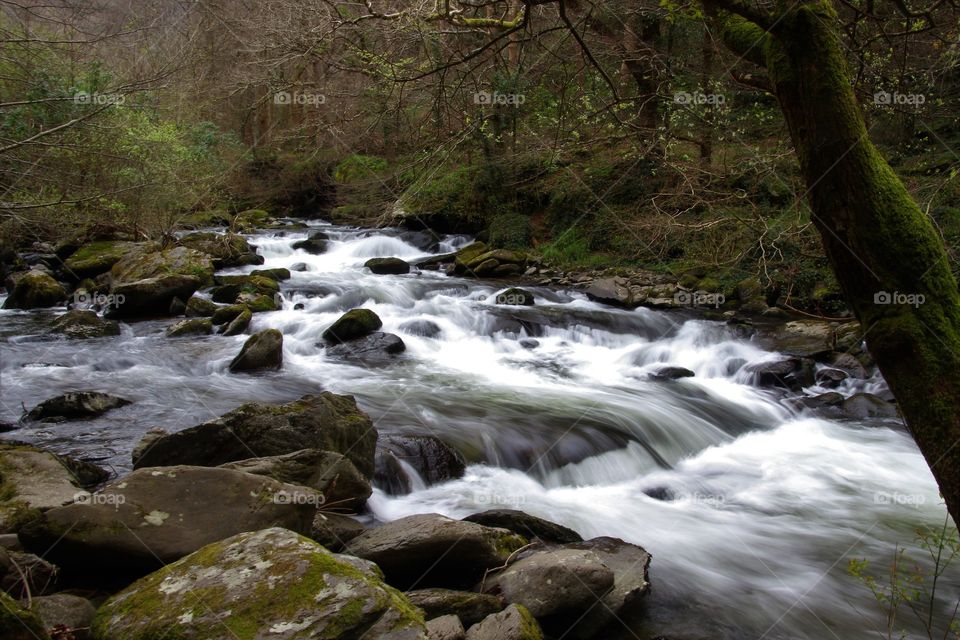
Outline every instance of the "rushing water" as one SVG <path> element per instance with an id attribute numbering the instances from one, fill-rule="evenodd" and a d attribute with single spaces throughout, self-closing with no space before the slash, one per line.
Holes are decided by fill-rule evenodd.
<path id="1" fill-rule="evenodd" d="M 568 525 L 587 537 L 613 535 L 646 547 L 654 556 L 649 607 L 627 622 L 616 637 L 645 639 L 659 632 L 683 638 L 795 638 L 852 640 L 884 637 L 884 616 L 870 592 L 846 573 L 850 558 L 868 558 L 882 578 L 897 543 L 911 544 L 916 526 L 942 526 L 946 514 L 931 475 L 910 436 L 894 421 L 831 421 L 787 409 L 781 394 L 752 387 L 741 369 L 746 362 L 775 356 L 729 332 L 724 325 L 646 309 L 623 311 L 590 302 L 580 293 L 531 287 L 538 300 L 533 309 L 495 305 L 496 284 L 453 278 L 431 270 L 402 276 L 375 276 L 361 267 L 370 257 L 416 258 L 452 250 L 469 239 L 455 236 L 436 246 L 414 246 L 415 235 L 322 226 L 332 237 L 329 252 L 315 257 L 290 248 L 307 233 L 266 233 L 250 238 L 267 261 L 261 268 L 307 265 L 282 285 L 284 309 L 255 315 L 250 331 L 273 327 L 284 332 L 284 366 L 281 372 L 255 376 L 230 374 L 225 370 L 246 336 L 168 339 L 163 333 L 170 320 L 123 324 L 122 336 L 77 342 L 42 335 L 59 311 L 2 311 L 1 421 L 16 422 L 24 409 L 58 393 L 81 389 L 108 391 L 136 402 L 93 421 L 25 427 L 8 435 L 127 470 L 133 445 L 151 426 L 177 430 L 216 417 L 247 401 L 285 402 L 322 389 L 355 395 L 382 433 L 433 434 L 458 448 L 471 463 L 464 478 L 395 498 L 376 491 L 369 507 L 383 521 L 421 512 L 438 512 L 458 517 L 492 507 L 516 508 Z M 371 368 L 329 360 L 319 345 L 322 331 L 345 310 L 359 306 L 373 309 L 384 321 L 384 330 L 402 335 L 408 351 L 393 364 Z M 651 380 L 649 372 L 665 363 L 691 368 L 697 376 L 676 381 Z M 428 319 L 442 329 L 436 337 L 413 336 L 404 323 Z M 884 389 L 882 379 L 848 382 L 841 392 Z M 958 579 L 955 571 L 940 584 L 940 596 L 956 601 Z"/>

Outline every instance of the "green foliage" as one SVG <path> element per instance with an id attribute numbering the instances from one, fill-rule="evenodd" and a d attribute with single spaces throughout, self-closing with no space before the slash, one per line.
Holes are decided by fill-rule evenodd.
<path id="1" fill-rule="evenodd" d="M 541 255 L 548 263 L 563 267 L 587 267 L 606 266 L 610 261 L 608 257 L 590 252 L 588 239 L 581 235 L 576 227 L 571 227 L 551 242 L 539 247 Z"/>
<path id="2" fill-rule="evenodd" d="M 960 621 L 957 617 L 960 599 L 943 603 L 944 593 L 938 593 L 938 584 L 960 553 L 960 542 L 948 516 L 942 528 L 936 529 L 925 527 L 918 530 L 913 550 L 897 545 L 887 576 L 877 576 L 869 573 L 870 565 L 866 559 L 850 559 L 847 569 L 849 574 L 870 590 L 887 619 L 886 636 L 890 639 L 910 636 L 900 616 L 907 615 L 918 623 L 929 640 L 960 636 Z"/>
<path id="3" fill-rule="evenodd" d="M 527 216 L 516 213 L 504 213 L 493 216 L 489 228 L 489 239 L 492 246 L 500 248 L 515 249 L 525 249 L 530 247 L 531 234 L 530 221 Z"/>
<path id="4" fill-rule="evenodd" d="M 381 157 L 356 154 L 350 154 L 334 168 L 333 176 L 336 181 L 342 183 L 361 181 L 377 180 L 379 172 L 384 171 L 388 165 L 387 160 Z"/>

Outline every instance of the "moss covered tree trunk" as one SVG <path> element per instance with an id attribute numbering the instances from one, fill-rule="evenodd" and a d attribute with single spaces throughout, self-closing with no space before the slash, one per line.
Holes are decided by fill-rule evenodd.
<path id="1" fill-rule="evenodd" d="M 767 69 L 773 90 L 781 105 L 807 186 L 811 211 L 836 275 L 865 332 L 868 348 L 893 391 L 908 425 L 938 483 L 954 522 L 960 524 L 960 297 L 941 238 L 868 137 L 863 115 L 853 92 L 837 28 L 838 17 L 828 0 L 807 0 L 776 16 L 758 16 L 749 7 L 722 3 L 719 14 L 728 46 Z"/>

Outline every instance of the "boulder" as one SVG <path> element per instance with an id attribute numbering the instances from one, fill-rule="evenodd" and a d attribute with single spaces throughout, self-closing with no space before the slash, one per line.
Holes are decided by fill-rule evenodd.
<path id="1" fill-rule="evenodd" d="M 229 369 L 232 373 L 265 370 L 278 370 L 282 367 L 283 355 L 283 336 L 281 332 L 275 329 L 267 329 L 251 336 L 244 344 L 240 352 L 230 363 Z M 224 335 L 231 335 L 229 329 Z"/>
<path id="2" fill-rule="evenodd" d="M 186 317 L 201 317 L 205 318 L 213 316 L 219 308 L 216 304 L 211 301 L 195 295 L 189 298 L 186 304 L 185 313 Z"/>
<path id="3" fill-rule="evenodd" d="M 501 612 L 489 616 L 481 622 L 470 627 L 466 635 L 466 640 L 544 640 L 544 635 L 536 619 L 522 605 L 512 604 Z"/>
<path id="4" fill-rule="evenodd" d="M 4 309 L 27 309 L 52 307 L 61 305 L 67 299 L 67 293 L 63 286 L 48 274 L 37 270 L 33 270 L 14 278 L 14 285 L 3 305 Z"/>
<path id="5" fill-rule="evenodd" d="M 117 240 L 97 240 L 80 247 L 67 258 L 64 263 L 66 275 L 75 281 L 79 281 L 88 278 L 93 278 L 110 271 L 113 266 L 128 254 L 140 248 L 137 243 Z"/>
<path id="6" fill-rule="evenodd" d="M 500 292 L 495 295 L 488 298 L 488 301 L 497 304 L 516 306 L 533 306 L 536 302 L 533 294 L 521 288 L 511 287 Z"/>
<path id="7" fill-rule="evenodd" d="M 813 372 L 813 364 L 810 360 L 794 357 L 771 360 L 767 360 L 746 365 L 743 369 L 744 373 L 751 376 L 753 384 L 762 387 L 780 387 L 796 391 L 803 387 L 814 383 Z"/>
<path id="8" fill-rule="evenodd" d="M 323 392 L 317 395 L 307 395 L 294 402 L 278 406 L 255 403 L 245 404 L 215 420 L 171 434 L 153 436 L 149 447 L 133 458 L 134 468 L 183 464 L 213 466 L 244 459 L 286 454 L 305 449 L 318 449 L 343 453 L 366 478 L 372 476 L 377 433 L 368 416 L 358 409 L 353 397 Z"/>
<path id="9" fill-rule="evenodd" d="M 462 477 L 465 471 L 466 464 L 462 456 L 453 448 L 434 436 L 406 436 L 393 435 L 381 437 L 378 441 L 375 463 L 374 481 L 379 488 L 392 495 L 411 493 L 413 481 L 399 462 L 403 461 L 413 467 L 422 480 L 428 485 Z"/>
<path id="10" fill-rule="evenodd" d="M 101 392 L 91 391 L 79 391 L 60 395 L 42 402 L 28 412 L 27 418 L 32 420 L 55 421 L 64 421 L 90 419 L 101 415 L 110 410 L 132 404 L 129 400 Z"/>
<path id="11" fill-rule="evenodd" d="M 215 308 L 211 316 L 212 324 L 219 325 L 228 324 L 234 320 L 244 312 L 248 308 L 244 305 L 238 304 L 231 305 Z"/>
<path id="12" fill-rule="evenodd" d="M 174 297 L 171 302 L 170 306 L 168 310 L 168 315 L 174 317 L 185 315 L 186 311 L 186 305 L 180 298 Z"/>
<path id="13" fill-rule="evenodd" d="M 84 310 L 71 310 L 63 315 L 58 317 L 50 329 L 51 333 L 58 333 L 73 339 L 80 339 L 111 336 L 116 336 L 120 334 L 120 328 L 118 322 L 101 319 L 94 311 Z"/>
<path id="14" fill-rule="evenodd" d="M 213 301 L 223 303 L 235 303 L 240 295 L 246 293 L 260 295 L 275 296 L 279 291 L 279 283 L 275 280 L 264 276 L 242 275 L 233 275 L 229 276 L 216 276 L 217 285 L 210 292 Z"/>
<path id="15" fill-rule="evenodd" d="M 392 333 L 375 332 L 367 336 L 327 347 L 326 352 L 328 357 L 351 361 L 358 361 L 372 365 L 388 363 L 406 350 L 406 345 L 400 337 Z"/>
<path id="16" fill-rule="evenodd" d="M 834 368 L 825 368 L 817 371 L 815 375 L 816 383 L 820 386 L 827 388 L 835 388 L 841 385 L 849 376 L 845 371 Z"/>
<path id="17" fill-rule="evenodd" d="M 328 235 L 323 232 L 313 232 L 307 239 L 294 242 L 291 246 L 294 250 L 301 250 L 313 255 L 319 255 L 325 253 L 328 247 Z"/>
<path id="18" fill-rule="evenodd" d="M 373 258 L 366 261 L 364 267 L 370 270 L 372 273 L 380 275 L 395 275 L 406 274 L 410 272 L 410 265 L 402 259 L 391 257 L 385 258 Z"/>
<path id="19" fill-rule="evenodd" d="M 21 607 L 18 602 L 5 593 L 0 592 L 0 636 L 5 640 L 46 640 L 49 636 L 44 627 L 43 622 L 37 614 Z"/>
<path id="20" fill-rule="evenodd" d="M 440 334 L 442 330 L 440 326 L 429 320 L 411 320 L 400 325 L 400 330 L 410 335 L 433 338 Z"/>
<path id="21" fill-rule="evenodd" d="M 256 254 L 255 250 L 244 237 L 237 234 L 229 233 L 221 234 L 209 232 L 201 232 L 187 235 L 178 240 L 181 245 L 211 256 L 213 266 L 216 270 L 232 267 L 263 264 L 264 258 Z"/>
<path id="22" fill-rule="evenodd" d="M 240 310 L 239 314 L 235 317 L 222 329 L 221 333 L 225 336 L 233 336 L 242 334 L 248 327 L 252 319 L 252 311 L 245 307 Z M 248 345 L 245 343 L 244 348 Z M 241 350 L 241 355 L 244 353 Z M 234 365 L 231 362 L 231 367 Z M 282 334 L 281 341 L 282 343 Z"/>
<path id="23" fill-rule="evenodd" d="M 563 548 L 534 553 L 515 562 L 494 576 L 488 576 L 484 583 L 484 592 L 497 594 L 509 603 L 522 604 L 536 618 L 548 627 L 568 625 L 575 622 L 592 608 L 613 588 L 615 579 L 614 572 L 604 564 L 598 555 L 589 550 Z M 548 624 L 544 621 L 553 618 L 563 619 L 560 624 Z"/>
<path id="24" fill-rule="evenodd" d="M 292 265 L 290 269 L 293 272 L 306 272 L 310 270 L 310 266 L 303 262 L 299 262 Z"/>
<path id="25" fill-rule="evenodd" d="M 227 463 L 219 466 L 245 472 L 269 477 L 281 482 L 310 487 L 322 493 L 324 497 L 324 504 L 331 508 L 346 511 L 359 511 L 372 493 L 370 482 L 360 473 L 349 459 L 338 453 L 313 449 L 304 449 L 287 454 L 255 458 Z"/>
<path id="26" fill-rule="evenodd" d="M 445 615 L 429 620 L 426 624 L 427 640 L 464 640 L 465 634 L 463 625 L 458 617 L 454 615 Z"/>
<path id="27" fill-rule="evenodd" d="M 637 306 L 627 280 L 619 277 L 614 277 L 595 280 L 589 284 L 585 291 L 586 296 L 591 300 L 600 303 L 623 308 L 633 308 Z"/>
<path id="28" fill-rule="evenodd" d="M 53 629 L 58 627 L 73 630 L 73 637 L 77 640 L 84 640 L 90 637 L 88 631 L 95 617 L 96 609 L 88 599 L 78 596 L 65 593 L 59 593 L 52 595 L 33 597 L 30 602 L 30 610 L 38 615 L 46 629 Z"/>
<path id="29" fill-rule="evenodd" d="M 503 565 L 512 553 L 526 544 L 525 538 L 509 531 L 451 519 L 437 514 L 424 514 L 406 517 L 373 529 L 369 529 L 352 540 L 346 548 L 346 553 L 375 562 L 383 570 L 389 583 L 404 589 L 420 586 L 460 587 L 476 584 L 488 569 Z"/>
<path id="30" fill-rule="evenodd" d="M 229 469 L 203 467 L 175 466 L 171 467 L 142 469 L 109 484 L 86 500 L 47 511 L 22 527 L 19 533 L 25 548 L 41 553 L 72 574 L 74 579 L 95 583 L 116 578 L 144 575 L 195 551 L 208 544 L 245 531 L 254 531 L 272 526 L 282 526 L 301 533 L 309 533 L 313 517 L 323 497 L 311 489 Z"/>
<path id="31" fill-rule="evenodd" d="M 507 529 L 532 540 L 537 539 L 547 543 L 556 543 L 560 544 L 580 542 L 584 539 L 573 530 L 558 524 L 530 515 L 518 510 L 504 509 L 493 509 L 467 516 L 463 520 L 491 527 Z"/>
<path id="32" fill-rule="evenodd" d="M 278 309 L 278 303 L 282 304 L 282 297 L 279 293 L 271 296 L 261 294 L 245 293 L 241 293 L 237 298 L 237 302 L 246 306 L 252 313 L 256 313 L 274 311 Z"/>
<path id="33" fill-rule="evenodd" d="M 370 335 L 382 327 L 382 320 L 371 310 L 357 308 L 345 313 L 323 332 L 322 337 L 327 343 L 338 344 Z"/>
<path id="34" fill-rule="evenodd" d="M 210 335 L 213 331 L 213 322 L 208 318 L 188 318 L 172 325 L 167 328 L 166 333 L 167 337 L 175 337 L 201 335 Z"/>
<path id="35" fill-rule="evenodd" d="M 138 250 L 130 253 L 113 265 L 110 272 L 114 285 L 122 284 L 174 275 L 179 276 L 188 276 L 198 280 L 198 287 L 212 285 L 214 268 L 210 255 L 185 247 L 176 247 L 159 251 L 151 250 L 156 247 L 144 246 Z M 179 296 L 182 300 L 187 300 L 190 294 Z"/>
<path id="36" fill-rule="evenodd" d="M 296 533 L 276 527 L 242 534 L 212 544 L 140 580 L 108 600 L 98 611 L 91 631 L 95 640 L 156 640 L 176 630 L 177 637 L 210 640 L 236 640 L 240 638 L 282 638 L 290 640 L 364 638 L 386 640 L 424 640 L 426 630 L 422 615 L 397 591 L 384 583 L 373 566 L 335 554 Z"/>
<path id="37" fill-rule="evenodd" d="M 411 603 L 424 611 L 427 619 L 449 614 L 456 615 L 466 628 L 481 621 L 488 616 L 502 611 L 505 605 L 501 599 L 492 595 L 466 591 L 460 591 L 438 588 L 431 588 L 409 591 L 405 593 Z"/>
<path id="38" fill-rule="evenodd" d="M 350 541 L 362 533 L 366 529 L 360 522 L 346 515 L 319 510 L 315 516 L 311 532 L 309 537 L 331 551 L 339 552 L 343 550 Z"/>
<path id="39" fill-rule="evenodd" d="M 875 395 L 868 393 L 857 393 L 844 400 L 841 406 L 841 410 L 844 416 L 854 419 L 879 418 L 898 418 L 898 412 L 896 406 Z"/>
<path id="40" fill-rule="evenodd" d="M 174 299 L 188 300 L 201 285 L 201 279 L 192 275 L 172 274 L 133 281 L 125 281 L 112 285 L 111 290 L 115 304 L 110 307 L 109 314 L 115 317 L 157 316 L 166 316 L 170 314 L 170 310 Z"/>
<path id="41" fill-rule="evenodd" d="M 524 271 L 528 260 L 527 256 L 520 252 L 503 249 L 488 250 L 486 246 L 481 243 L 475 243 L 458 251 L 454 267 L 454 272 L 459 275 L 478 277 L 504 277 L 518 275 Z"/>
<path id="42" fill-rule="evenodd" d="M 291 273 L 289 269 L 283 268 L 271 268 L 269 269 L 265 269 L 255 270 L 250 273 L 251 276 L 258 277 L 265 277 L 277 281 L 287 280 L 291 278 Z"/>
<path id="43" fill-rule="evenodd" d="M 649 373 L 650 377 L 654 379 L 663 380 L 675 380 L 687 377 L 695 377 L 695 372 L 687 368 L 676 366 L 660 366 Z"/>

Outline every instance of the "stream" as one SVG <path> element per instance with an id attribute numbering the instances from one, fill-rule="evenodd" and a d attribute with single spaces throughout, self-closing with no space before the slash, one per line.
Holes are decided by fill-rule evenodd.
<path id="1" fill-rule="evenodd" d="M 223 271 L 242 274 L 260 268 L 303 266 L 282 284 L 283 310 L 255 314 L 249 333 L 274 327 L 284 334 L 284 365 L 280 372 L 253 376 L 228 374 L 226 367 L 248 336 L 168 338 L 163 334 L 171 319 L 124 323 L 119 337 L 71 341 L 44 335 L 51 322 L 64 309 L 0 312 L 0 421 L 16 423 L 23 410 L 60 393 L 88 388 L 122 396 L 135 402 L 90 421 L 26 426 L 4 435 L 129 471 L 132 446 L 152 426 L 174 431 L 215 418 L 247 401 L 282 403 L 322 390 L 354 395 L 381 433 L 435 435 L 459 450 L 469 462 L 465 477 L 396 497 L 376 490 L 368 506 L 380 521 L 431 511 L 459 518 L 489 508 L 515 508 L 571 527 L 585 537 L 614 536 L 645 547 L 653 556 L 647 609 L 623 624 L 614 637 L 647 639 L 661 633 L 680 638 L 854 640 L 885 637 L 885 613 L 867 588 L 847 574 L 850 559 L 868 558 L 873 572 L 884 579 L 897 543 L 912 546 L 917 526 L 942 527 L 946 513 L 930 471 L 908 433 L 897 420 L 836 421 L 789 409 L 780 392 L 752 386 L 743 364 L 777 356 L 738 336 L 723 323 L 699 320 L 681 312 L 617 309 L 589 301 L 582 293 L 532 286 L 535 307 L 505 307 L 493 299 L 505 285 L 424 271 L 401 276 L 373 275 L 362 266 L 371 257 L 417 258 L 448 252 L 471 241 L 459 235 L 429 247 L 415 234 L 311 224 L 330 234 L 329 251 L 316 257 L 290 247 L 309 232 L 264 231 L 249 237 L 266 264 Z M 324 329 L 345 311 L 363 305 L 383 318 L 383 331 L 400 334 L 408 349 L 396 362 L 373 368 L 331 360 L 317 344 Z M 957 598 L 960 578 L 955 570 L 939 585 L 942 617 Z M 665 364 L 687 367 L 697 375 L 679 380 L 653 380 L 648 373 Z M 838 392 L 880 392 L 886 385 L 879 379 L 845 381 Z M 430 321 L 440 328 L 436 337 L 417 336 L 412 321 Z M 911 626 L 911 638 L 927 637 Z M 900 622 L 913 624 L 905 610 Z"/>

